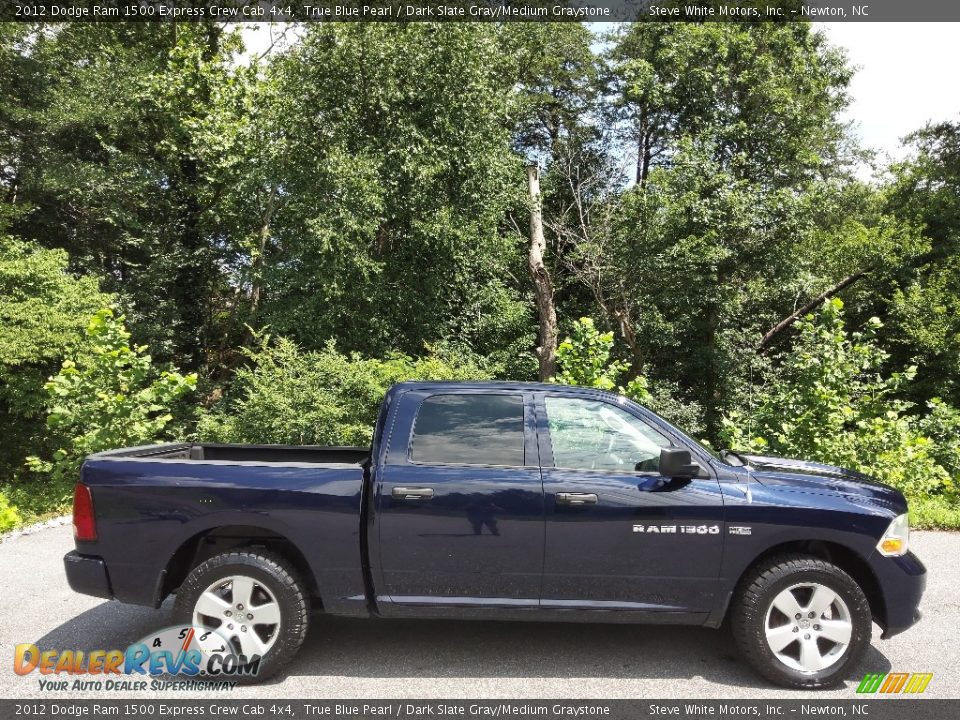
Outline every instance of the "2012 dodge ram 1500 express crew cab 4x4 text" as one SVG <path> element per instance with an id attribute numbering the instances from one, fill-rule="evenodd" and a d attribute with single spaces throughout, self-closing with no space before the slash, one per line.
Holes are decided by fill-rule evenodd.
<path id="1" fill-rule="evenodd" d="M 854 472 L 816 463 L 710 451 L 648 410 L 624 398 L 592 389 L 545 384 L 409 382 L 392 386 L 381 405 L 370 448 L 170 444 L 97 453 L 86 460 L 74 495 L 75 550 L 64 557 L 69 583 L 79 592 L 155 607 L 176 592 L 175 614 L 182 623 L 215 630 L 240 654 L 261 657 L 259 678 L 273 674 L 291 660 L 305 638 L 311 611 L 354 617 L 491 619 L 688 624 L 717 627 L 728 617 L 743 653 L 756 670 L 775 683 L 814 688 L 842 681 L 869 644 L 874 620 L 888 638 L 917 622 L 926 569 L 909 550 L 907 507 L 902 493 Z"/>

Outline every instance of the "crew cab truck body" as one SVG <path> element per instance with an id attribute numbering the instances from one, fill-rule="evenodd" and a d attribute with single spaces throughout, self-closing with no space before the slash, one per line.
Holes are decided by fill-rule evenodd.
<path id="1" fill-rule="evenodd" d="M 907 548 L 906 503 L 900 492 L 852 472 L 816 463 L 711 452 L 648 410 L 624 398 L 596 390 L 545 384 L 411 382 L 393 386 L 382 403 L 370 448 L 171 444 L 95 453 L 85 461 L 74 499 L 76 550 L 64 557 L 68 581 L 79 592 L 157 608 L 170 593 L 177 593 L 175 612 L 185 622 L 216 629 L 244 653 L 262 655 L 261 678 L 278 670 L 294 656 L 306 633 L 310 610 L 355 617 L 497 619 L 719 625 L 729 617 L 746 658 L 767 678 L 783 684 L 810 688 L 839 682 L 869 643 L 874 620 L 888 638 L 917 622 L 926 569 Z M 232 620 L 250 616 L 242 633 Z"/>

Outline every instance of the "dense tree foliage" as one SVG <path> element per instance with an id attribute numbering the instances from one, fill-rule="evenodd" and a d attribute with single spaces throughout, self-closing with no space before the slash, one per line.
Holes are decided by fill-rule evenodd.
<path id="1" fill-rule="evenodd" d="M 497 29 L 486 25 L 312 24 L 298 47 L 271 67 L 267 82 L 275 83 L 278 106 L 275 126 L 285 128 L 283 142 L 295 149 L 297 160 L 279 184 L 280 204 L 266 258 L 263 322 L 313 348 L 335 337 L 345 350 L 422 352 L 424 343 L 450 342 L 497 358 L 514 370 L 517 356 L 529 346 L 531 317 L 522 295 L 526 289 L 510 279 L 524 272 L 516 236 L 500 232 L 506 213 L 519 202 L 521 164 L 511 151 L 509 118 L 512 86 L 503 79 L 510 66 L 499 61 Z"/>
<path id="2" fill-rule="evenodd" d="M 875 333 L 882 325 L 878 318 L 870 318 L 865 330 L 848 333 L 844 327 L 843 302 L 835 298 L 825 304 L 815 317 L 810 315 L 798 323 L 798 340 L 785 356 L 776 382 L 762 389 L 755 408 L 745 414 L 734 411 L 726 421 L 729 445 L 742 450 L 792 457 L 814 457 L 844 467 L 860 469 L 915 496 L 941 494 L 953 488 L 949 472 L 937 462 L 935 443 L 919 429 L 917 419 L 906 414 L 911 404 L 898 398 L 899 391 L 916 376 L 916 366 L 886 375 L 881 372 L 889 355 L 875 344 Z M 948 440 L 955 450 L 959 441 L 955 438 Z"/>
<path id="3" fill-rule="evenodd" d="M 625 140 L 632 144 L 636 159 L 635 181 L 642 183 L 654 167 L 672 163 L 679 138 L 686 137 L 709 149 L 710 158 L 739 179 L 749 179 L 768 187 L 790 186 L 823 170 L 826 164 L 837 159 L 841 130 L 836 113 L 846 105 L 845 89 L 851 74 L 840 52 L 827 46 L 824 37 L 803 24 L 677 23 L 636 23 L 621 30 L 610 53 L 615 105 L 623 118 Z"/>
<path id="4" fill-rule="evenodd" d="M 929 249 L 914 262 L 898 268 L 898 282 L 892 292 L 891 313 L 893 321 L 890 340 L 895 356 L 902 362 L 904 358 L 917 358 L 919 366 L 918 377 L 910 391 L 913 398 L 918 401 L 938 395 L 956 406 L 960 401 L 960 224 L 960 121 L 928 126 L 906 138 L 916 151 L 911 158 L 893 167 L 888 197 L 889 212 L 906 222 L 915 223 L 929 240 Z"/>
<path id="5" fill-rule="evenodd" d="M 101 292 L 96 279 L 90 276 L 75 278 L 67 273 L 67 254 L 63 250 L 45 249 L 7 237 L 0 237 L 0 393 L 0 473 L 8 478 L 16 471 L 26 455 L 44 451 L 46 442 L 44 415 L 45 403 L 44 383 L 49 375 L 84 343 L 83 331 L 93 314 L 113 299 Z"/>
<path id="6" fill-rule="evenodd" d="M 559 344 L 557 353 L 558 371 L 553 380 L 559 383 L 589 387 L 614 392 L 635 400 L 691 433 L 702 433 L 703 428 L 700 423 L 701 411 L 696 403 L 678 400 L 677 386 L 660 382 L 652 389 L 646 377 L 634 371 L 629 362 L 614 358 L 615 340 L 613 331 L 600 332 L 591 318 L 585 317 L 574 322 L 571 334 Z"/>
<path id="7" fill-rule="evenodd" d="M 212 170 L 206 129 L 224 87 L 232 83 L 227 74 L 230 44 L 215 25 L 154 26 L 110 23 L 9 29 L 5 52 L 15 52 L 30 80 L 15 84 L 4 103 L 16 109 L 3 132 L 6 155 L 9 228 L 13 234 L 69 251 L 76 269 L 102 276 L 106 289 L 120 294 L 140 335 L 166 356 L 177 356 L 195 367 L 205 360 L 204 351 L 211 343 L 219 243 L 223 225 L 218 202 L 227 189 Z"/>
<path id="8" fill-rule="evenodd" d="M 558 380 L 623 389 L 711 443 L 732 442 L 856 465 L 910 489 L 949 499 L 960 472 L 960 452 L 953 440 L 960 422 L 960 122 L 929 125 L 907 138 L 912 154 L 869 184 L 853 176 L 861 152 L 841 120 L 852 70 L 842 53 L 808 23 L 648 23 L 627 24 L 600 38 L 578 23 L 310 24 L 288 45 L 255 57 L 243 50 L 242 33 L 214 23 L 11 25 L 0 27 L 0 407 L 0 483 L 13 481 L 16 504 L 38 476 L 24 469 L 28 454 L 52 461 L 60 448 L 65 479 L 83 450 L 174 435 L 231 441 L 366 442 L 378 397 L 392 381 L 416 377 L 536 378 L 540 311 L 551 306 L 559 321 Z M 95 320 L 132 354 L 113 348 L 150 377 L 108 408 L 94 387 L 106 387 L 103 336 L 84 332 L 99 309 L 111 306 L 125 316 L 131 337 L 103 313 Z M 531 208 L 524 165 L 538 164 L 544 237 L 537 292 L 528 270 Z M 45 378 L 60 371 L 50 387 L 70 394 L 69 423 L 43 390 Z M 138 419 L 136 437 L 115 434 L 125 412 Z M 159 397 L 161 377 L 174 378 L 177 392 Z M 12 514 L 0 494 L 0 518 Z"/>
<path id="9" fill-rule="evenodd" d="M 92 317 L 85 331 L 86 343 L 45 385 L 47 396 L 47 421 L 55 447 L 49 459 L 31 455 L 26 461 L 34 471 L 50 475 L 54 484 L 66 492 L 71 490 L 85 455 L 112 448 L 139 445 L 171 437 L 168 428 L 174 418 L 170 410 L 180 398 L 194 390 L 197 378 L 195 374 L 183 375 L 175 370 L 163 370 L 156 368 L 146 346 L 131 346 L 123 315 L 117 318 L 110 309 L 102 309 Z"/>
<path id="10" fill-rule="evenodd" d="M 392 384 L 409 380 L 458 380 L 487 378 L 488 373 L 465 358 L 434 354 L 416 359 L 397 353 L 388 354 L 384 359 L 371 359 L 339 352 L 332 341 L 320 350 L 305 352 L 287 338 L 272 340 L 267 336 L 259 339 L 259 343 L 244 352 L 250 364 L 238 370 L 229 395 L 211 411 L 201 417 L 197 431 L 201 439 L 218 442 L 335 445 L 366 445 L 370 443 L 380 400 Z"/>

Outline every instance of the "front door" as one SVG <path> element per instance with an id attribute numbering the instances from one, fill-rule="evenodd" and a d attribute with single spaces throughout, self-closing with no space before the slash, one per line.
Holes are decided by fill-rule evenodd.
<path id="1" fill-rule="evenodd" d="M 543 495 L 531 396 L 507 392 L 446 391 L 439 393 L 406 393 L 402 399 L 377 493 L 381 607 L 386 614 L 404 614 L 401 608 L 432 606 L 536 608 L 538 602 L 543 561 Z"/>
<path id="2" fill-rule="evenodd" d="M 724 533 L 722 494 L 711 472 L 689 481 L 662 477 L 657 471 L 660 449 L 681 444 L 666 426 L 649 422 L 627 406 L 601 399 L 543 394 L 539 408 L 546 416 L 539 428 L 550 437 L 543 470 L 546 520 L 546 541 L 542 607 L 645 611 L 703 612 L 715 607 L 713 592 L 720 565 Z"/>

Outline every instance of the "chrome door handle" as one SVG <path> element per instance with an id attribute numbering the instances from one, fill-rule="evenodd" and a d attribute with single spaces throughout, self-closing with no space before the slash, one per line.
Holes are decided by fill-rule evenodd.
<path id="1" fill-rule="evenodd" d="M 394 499 L 405 500 L 425 500 L 434 497 L 434 489 L 426 487 L 394 487 L 391 494 Z"/>
<path id="2" fill-rule="evenodd" d="M 572 505 L 577 505 L 596 504 L 598 501 L 598 496 L 593 493 L 559 492 L 556 495 L 556 502 L 559 504 Z"/>

